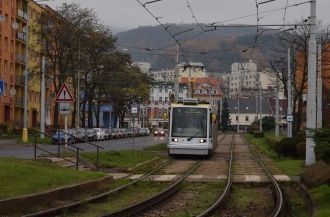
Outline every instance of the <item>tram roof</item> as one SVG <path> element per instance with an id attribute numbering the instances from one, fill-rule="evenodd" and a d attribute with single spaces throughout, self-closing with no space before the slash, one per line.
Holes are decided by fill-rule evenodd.
<path id="1" fill-rule="evenodd" d="M 191 107 L 206 108 L 211 108 L 210 104 L 201 103 L 195 104 L 191 104 L 177 103 L 173 103 L 172 102 L 171 107 Z"/>

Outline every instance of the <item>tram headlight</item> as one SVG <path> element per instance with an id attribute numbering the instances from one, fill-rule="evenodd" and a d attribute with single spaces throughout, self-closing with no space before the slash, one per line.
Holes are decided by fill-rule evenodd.
<path id="1" fill-rule="evenodd" d="M 206 143 L 206 139 L 200 139 L 200 143 Z"/>
<path id="2" fill-rule="evenodd" d="M 174 142 L 178 142 L 178 139 L 176 138 L 172 138 L 173 143 Z"/>

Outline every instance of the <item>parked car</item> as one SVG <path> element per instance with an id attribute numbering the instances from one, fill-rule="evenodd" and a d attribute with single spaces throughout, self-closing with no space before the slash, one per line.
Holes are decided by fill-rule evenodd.
<path id="1" fill-rule="evenodd" d="M 146 136 L 149 136 L 150 135 L 150 131 L 149 128 L 145 128 L 146 132 Z"/>
<path id="2" fill-rule="evenodd" d="M 53 133 L 52 140 L 52 144 L 61 144 L 61 145 L 65 144 L 65 135 L 67 139 L 67 141 L 68 144 L 72 144 L 74 143 L 74 139 L 73 136 L 64 133 L 64 130 L 57 130 Z"/>
<path id="3" fill-rule="evenodd" d="M 104 129 L 104 132 L 105 140 L 111 139 L 111 129 Z"/>
<path id="4" fill-rule="evenodd" d="M 101 128 L 93 128 L 94 131 L 95 129 L 96 135 L 96 140 L 98 141 L 105 140 L 105 134 L 103 129 Z"/>
<path id="5" fill-rule="evenodd" d="M 87 129 L 85 135 L 85 140 L 90 141 L 96 141 L 97 139 L 97 135 L 95 130 L 93 129 Z"/>
<path id="6" fill-rule="evenodd" d="M 77 128 L 73 129 L 73 134 L 75 138 L 75 142 L 79 143 L 80 142 L 84 142 L 85 140 L 85 133 L 86 133 L 84 128 Z"/>
<path id="7" fill-rule="evenodd" d="M 127 137 L 133 137 L 133 129 L 132 128 L 128 128 L 126 131 L 127 135 Z"/>
<path id="8" fill-rule="evenodd" d="M 165 130 L 161 128 L 157 128 L 154 132 L 154 136 L 165 136 Z"/>
<path id="9" fill-rule="evenodd" d="M 120 130 L 122 134 L 122 138 L 128 138 L 128 136 L 127 129 L 125 128 L 121 128 Z"/>
<path id="10" fill-rule="evenodd" d="M 115 139 L 119 138 L 118 131 L 114 128 L 111 129 L 110 137 L 111 139 Z"/>

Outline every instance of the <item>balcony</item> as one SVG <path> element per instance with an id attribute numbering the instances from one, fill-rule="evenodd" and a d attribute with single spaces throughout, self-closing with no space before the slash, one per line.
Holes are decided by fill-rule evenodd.
<path id="1" fill-rule="evenodd" d="M 25 43 L 26 43 L 27 39 L 27 37 L 26 33 L 22 32 L 17 32 L 16 35 L 16 39 L 21 41 Z"/>
<path id="2" fill-rule="evenodd" d="M 15 97 L 15 107 L 25 108 L 24 107 L 24 99 L 19 97 Z"/>
<path id="3" fill-rule="evenodd" d="M 26 15 L 28 14 L 20 9 L 18 9 L 17 12 L 17 16 L 22 19 L 26 21 L 27 21 L 28 16 Z"/>
<path id="4" fill-rule="evenodd" d="M 15 59 L 16 63 L 25 64 L 25 55 L 18 53 L 16 53 Z"/>
<path id="5" fill-rule="evenodd" d="M 19 85 L 24 86 L 25 82 L 25 80 L 24 76 L 18 75 L 16 75 L 16 85 Z"/>

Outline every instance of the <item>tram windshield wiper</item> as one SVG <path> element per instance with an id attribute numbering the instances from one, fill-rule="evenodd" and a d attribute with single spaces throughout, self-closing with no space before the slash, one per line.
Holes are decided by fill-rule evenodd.
<path id="1" fill-rule="evenodd" d="M 198 131 L 195 133 L 187 139 L 187 141 L 191 141 L 191 139 L 195 138 L 198 133 L 199 135 L 200 131 Z"/>

